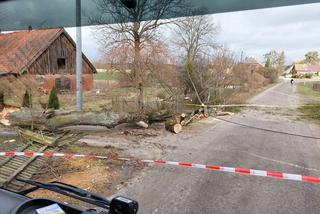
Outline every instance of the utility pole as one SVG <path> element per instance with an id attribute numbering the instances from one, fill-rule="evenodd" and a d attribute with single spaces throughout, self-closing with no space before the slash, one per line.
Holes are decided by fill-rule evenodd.
<path id="1" fill-rule="evenodd" d="M 77 111 L 82 111 L 83 101 L 83 82 L 82 78 L 83 74 L 82 67 L 82 41 L 81 22 L 81 0 L 76 0 L 76 85 L 77 107 Z"/>

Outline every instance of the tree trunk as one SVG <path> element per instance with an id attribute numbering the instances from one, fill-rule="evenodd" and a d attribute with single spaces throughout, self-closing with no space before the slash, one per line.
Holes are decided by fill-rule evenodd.
<path id="1" fill-rule="evenodd" d="M 144 73 L 141 60 L 141 36 L 139 31 L 140 27 L 140 23 L 135 22 L 134 24 L 133 22 L 134 30 L 134 56 L 133 69 L 135 82 L 137 87 L 139 91 L 138 100 L 138 104 L 139 112 L 141 115 L 144 111 Z"/>
<path id="2" fill-rule="evenodd" d="M 98 113 L 90 112 L 66 112 L 56 111 L 50 118 L 46 118 L 46 114 L 41 111 L 35 111 L 32 116 L 29 110 L 22 110 L 24 111 L 15 112 L 9 115 L 9 119 L 10 123 L 14 126 L 25 127 L 30 128 L 31 122 L 33 121 L 34 128 L 40 130 L 46 130 L 53 131 L 62 127 L 72 125 L 95 125 L 105 126 L 111 128 L 121 123 L 128 122 L 132 122 L 137 120 L 126 113 L 102 112 Z"/>
<path id="3" fill-rule="evenodd" d="M 197 88 L 195 84 L 193 79 L 192 78 L 190 74 L 190 70 L 192 70 L 192 67 L 193 65 L 192 61 L 188 60 L 187 63 L 186 69 L 188 78 L 193 88 L 199 103 L 201 104 L 203 103 L 201 99 Z"/>
<path id="4" fill-rule="evenodd" d="M 140 84 L 139 82 L 139 91 L 138 102 L 139 112 L 142 114 L 144 111 L 144 89 L 142 81 Z"/>

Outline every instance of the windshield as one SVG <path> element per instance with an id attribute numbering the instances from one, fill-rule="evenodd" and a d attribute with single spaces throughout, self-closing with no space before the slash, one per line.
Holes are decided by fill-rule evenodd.
<path id="1" fill-rule="evenodd" d="M 105 24 L 110 24 L 117 23 L 121 20 L 123 22 L 152 20 L 161 18 L 162 19 L 174 18 L 186 16 L 199 15 L 236 11 L 264 8 L 286 6 L 302 4 L 317 3 L 317 0 L 280 0 L 276 1 L 250 0 L 241 1 L 231 0 L 224 1 L 220 0 L 215 1 L 205 0 L 199 0 L 195 1 L 189 0 L 140 0 L 137 7 L 129 9 L 126 7 L 116 8 L 125 13 L 131 11 L 139 12 L 140 16 L 133 16 L 129 14 L 119 17 L 107 11 L 112 9 L 116 5 L 123 5 L 120 0 L 112 0 L 108 1 L 100 0 L 80 0 L 82 17 L 81 26 L 93 25 L 92 16 L 104 17 L 101 21 Z M 30 26 L 34 29 L 65 27 L 72 27 L 76 26 L 76 0 L 70 0 L 66 1 L 62 0 L 5 0 L 0 2 L 0 13 L 1 17 L 0 28 L 3 31 L 19 30 L 26 29 Z M 171 6 L 162 11 L 160 10 L 164 3 Z M 100 8 L 104 4 L 110 4 L 108 9 Z M 138 8 L 147 7 L 155 7 L 142 11 Z M 123 0 L 123 2 L 133 2 L 136 0 Z M 161 11 L 162 14 L 161 15 L 155 10 Z"/>
<path id="2" fill-rule="evenodd" d="M 139 202 L 139 213 L 318 213 L 320 176 L 319 124 L 320 114 L 320 84 L 319 1 L 275 1 L 139 0 L 74 0 L 70 1 L 50 0 L 0 1 L 0 187 L 15 192 L 26 190 L 29 186 L 20 181 L 30 179 L 48 183 L 56 181 L 73 185 L 78 196 L 90 200 L 90 191 L 106 198 L 119 194 Z M 33 198 L 51 198 L 88 209 L 92 206 L 46 190 L 40 189 L 35 191 L 23 191 Z"/>

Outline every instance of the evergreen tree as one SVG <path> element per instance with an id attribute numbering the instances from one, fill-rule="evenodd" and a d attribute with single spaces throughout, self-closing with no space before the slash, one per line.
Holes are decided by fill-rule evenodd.
<path id="1" fill-rule="evenodd" d="M 22 105 L 22 107 L 32 108 L 32 101 L 31 90 L 27 88 L 24 95 Z"/>
<path id="2" fill-rule="evenodd" d="M 55 86 L 54 86 L 51 91 L 49 96 L 48 107 L 49 108 L 55 109 L 59 109 L 60 107 L 59 99 L 58 98 L 57 94 L 57 90 Z"/>
<path id="3" fill-rule="evenodd" d="M 265 63 L 265 67 L 268 68 L 271 66 L 270 58 L 267 58 Z"/>

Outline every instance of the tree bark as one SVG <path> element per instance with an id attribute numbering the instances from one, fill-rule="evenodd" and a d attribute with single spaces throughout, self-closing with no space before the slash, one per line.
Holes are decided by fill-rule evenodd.
<path id="1" fill-rule="evenodd" d="M 46 118 L 45 114 L 41 111 L 35 111 L 33 115 L 31 115 L 29 110 L 22 110 L 24 111 L 15 112 L 9 115 L 9 120 L 12 126 L 16 126 L 29 128 L 32 121 L 35 129 L 41 130 L 45 130 L 54 131 L 65 126 L 72 125 L 98 125 L 107 127 L 111 128 L 121 123 L 128 122 L 133 122 L 136 118 L 129 115 L 125 113 L 103 112 L 98 113 L 90 112 L 67 112 L 55 111 L 54 115 L 50 114 L 51 118 Z"/>

